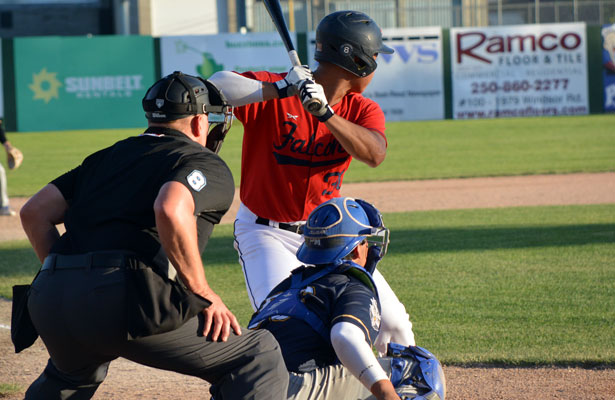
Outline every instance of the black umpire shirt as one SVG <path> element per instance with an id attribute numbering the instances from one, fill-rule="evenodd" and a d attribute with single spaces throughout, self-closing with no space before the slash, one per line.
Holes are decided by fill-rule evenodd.
<path id="1" fill-rule="evenodd" d="M 301 297 L 305 305 L 321 319 L 329 332 L 334 324 L 340 322 L 349 322 L 359 327 L 364 333 L 367 342 L 371 347 L 378 333 L 380 324 L 380 314 L 377 300 L 374 293 L 365 284 L 355 277 L 347 274 L 331 273 L 313 282 L 302 292 Z M 330 342 L 327 342 L 303 320 L 293 318 L 275 319 L 270 318 L 258 327 L 269 330 L 275 337 L 280 345 L 287 369 L 292 372 L 303 373 L 319 368 L 340 363 Z M 291 278 L 287 278 L 272 290 L 271 294 L 282 292 L 290 286 Z M 319 270 L 316 268 L 307 268 L 304 274 L 304 278 Z"/>
<path id="2" fill-rule="evenodd" d="M 51 253 L 66 254 L 76 254 L 104 250 L 126 250 L 135 252 L 148 264 L 166 267 L 168 262 L 162 249 L 156 227 L 153 206 L 160 189 L 168 181 L 178 181 L 189 189 L 194 199 L 197 222 L 199 249 L 202 253 L 215 224 L 219 223 L 222 217 L 230 207 L 234 193 L 234 181 L 229 168 L 220 157 L 176 130 L 158 127 L 149 127 L 142 135 L 122 140 L 87 157 L 81 165 L 52 181 L 61 192 L 69 206 L 65 216 L 66 231 L 51 249 Z"/>

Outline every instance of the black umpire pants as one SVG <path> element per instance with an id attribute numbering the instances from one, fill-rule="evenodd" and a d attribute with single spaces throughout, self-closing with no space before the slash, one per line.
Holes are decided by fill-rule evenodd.
<path id="1" fill-rule="evenodd" d="M 125 270 L 118 268 L 93 268 L 91 269 L 61 269 L 41 271 L 32 285 L 28 305 L 32 320 L 50 355 L 47 367 L 26 392 L 25 399 L 90 399 L 105 378 L 110 362 L 119 356 L 148 366 L 202 378 L 212 384 L 211 391 L 215 399 L 267 399 L 286 398 L 288 375 L 277 341 L 266 330 L 246 331 L 240 336 L 232 334 L 226 342 L 213 342 L 201 335 L 203 318 L 201 313 L 174 331 L 127 341 L 125 295 Z"/>

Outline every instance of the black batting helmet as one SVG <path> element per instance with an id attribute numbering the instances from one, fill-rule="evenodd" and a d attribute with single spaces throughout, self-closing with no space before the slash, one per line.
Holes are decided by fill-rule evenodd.
<path id="1" fill-rule="evenodd" d="M 167 122 L 197 114 L 216 113 L 226 113 L 231 108 L 227 103 L 221 91 L 212 83 L 202 78 L 184 74 L 176 70 L 175 72 L 159 80 L 148 89 L 142 101 L 142 105 L 147 119 L 153 122 Z"/>
<path id="2" fill-rule="evenodd" d="M 329 62 L 351 72 L 360 77 L 368 76 L 376 69 L 377 65 L 373 57 L 377 53 L 393 54 L 394 50 L 383 43 L 381 29 L 368 15 L 355 11 L 337 11 L 324 17 L 318 25 L 316 33 L 316 49 L 314 58 L 320 62 Z"/>

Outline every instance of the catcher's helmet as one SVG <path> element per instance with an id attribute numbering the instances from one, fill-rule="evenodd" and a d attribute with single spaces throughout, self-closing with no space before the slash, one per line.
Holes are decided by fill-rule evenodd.
<path id="1" fill-rule="evenodd" d="M 155 122 L 167 122 L 198 114 L 218 113 L 225 114 L 231 109 L 221 91 L 212 83 L 202 78 L 184 74 L 176 70 L 175 72 L 161 79 L 149 88 L 142 101 L 142 105 L 148 120 Z"/>
<path id="2" fill-rule="evenodd" d="M 324 202 L 311 212 L 303 229 L 304 242 L 297 252 L 297 258 L 301 261 L 308 264 L 341 264 L 346 256 L 362 241 L 372 237 L 377 237 L 381 250 L 380 257 L 385 255 L 388 244 L 388 229 L 384 227 L 380 212 L 372 205 L 364 200 L 347 197 L 340 197 Z"/>
<path id="3" fill-rule="evenodd" d="M 376 69 L 377 64 L 373 57 L 377 53 L 393 54 L 394 50 L 383 43 L 381 29 L 368 15 L 355 11 L 337 11 L 324 17 L 318 25 L 316 33 L 316 48 L 314 58 L 320 62 L 329 62 L 351 72 L 360 77 L 368 76 Z"/>

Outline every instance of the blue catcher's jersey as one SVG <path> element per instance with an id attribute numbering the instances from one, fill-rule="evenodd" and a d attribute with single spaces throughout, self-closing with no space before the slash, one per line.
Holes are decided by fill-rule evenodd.
<path id="1" fill-rule="evenodd" d="M 329 365 L 339 363 L 329 339 L 330 329 L 335 323 L 344 321 L 356 325 L 364 332 L 366 340 L 371 346 L 378 333 L 380 322 L 380 310 L 375 286 L 371 277 L 364 269 L 353 263 L 349 263 L 341 266 L 328 268 L 302 267 L 294 271 L 292 275 L 277 286 L 263 303 L 248 325 L 251 329 L 264 328 L 272 332 L 280 344 L 288 371 L 301 373 Z"/>

